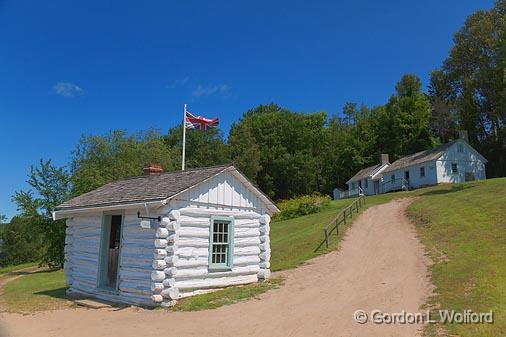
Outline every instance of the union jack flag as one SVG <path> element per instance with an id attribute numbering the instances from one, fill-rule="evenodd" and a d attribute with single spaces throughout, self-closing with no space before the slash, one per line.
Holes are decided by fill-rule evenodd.
<path id="1" fill-rule="evenodd" d="M 218 118 L 210 119 L 206 118 L 202 116 L 196 116 L 187 111 L 186 112 L 185 121 L 185 125 L 186 129 L 209 130 L 207 129 L 213 128 L 217 126 L 219 122 Z"/>

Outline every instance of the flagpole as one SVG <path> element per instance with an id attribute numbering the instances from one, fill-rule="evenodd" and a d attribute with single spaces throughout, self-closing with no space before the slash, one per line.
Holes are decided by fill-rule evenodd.
<path id="1" fill-rule="evenodd" d="M 182 123 L 183 130 L 183 134 L 182 153 L 182 169 L 184 172 L 185 168 L 185 156 L 186 130 L 186 118 L 187 104 L 185 104 L 184 105 L 183 124 Z"/>

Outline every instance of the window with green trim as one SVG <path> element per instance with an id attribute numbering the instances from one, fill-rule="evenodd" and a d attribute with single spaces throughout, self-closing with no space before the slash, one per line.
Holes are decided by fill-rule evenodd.
<path id="1" fill-rule="evenodd" d="M 229 269 L 233 266 L 233 247 L 234 225 L 233 218 L 229 217 L 223 217 L 213 216 L 211 219 L 211 224 L 209 256 L 209 265 L 210 269 L 218 270 Z"/>

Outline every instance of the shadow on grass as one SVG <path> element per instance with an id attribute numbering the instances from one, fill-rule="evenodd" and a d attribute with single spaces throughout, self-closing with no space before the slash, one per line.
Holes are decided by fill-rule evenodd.
<path id="1" fill-rule="evenodd" d="M 465 190 L 466 189 L 473 188 L 476 186 L 473 184 L 453 184 L 450 186 L 444 186 L 448 188 L 432 190 L 421 193 L 420 192 L 420 196 L 441 195 L 457 192 Z"/>
<path id="2" fill-rule="evenodd" d="M 62 287 L 55 289 L 42 291 L 36 292 L 35 291 L 34 295 L 41 295 L 50 297 L 54 298 L 63 299 L 69 299 L 69 298 L 66 294 L 67 287 Z"/>
<path id="3" fill-rule="evenodd" d="M 51 297 L 51 298 L 65 300 L 74 302 L 74 305 L 78 303 L 75 301 L 84 300 L 89 300 L 107 305 L 109 305 L 112 311 L 120 311 L 129 308 L 130 306 L 126 304 L 113 302 L 104 300 L 91 296 L 73 294 L 69 295 L 66 291 L 67 291 L 68 287 L 63 287 L 59 288 L 50 290 L 35 292 L 34 295 L 39 295 Z M 150 307 L 145 307 L 145 309 L 153 309 Z M 138 307 L 143 307 L 142 305 Z"/>
<path id="4" fill-rule="evenodd" d="M 1 276 L 7 275 L 12 276 L 22 275 L 23 276 L 27 275 L 36 274 L 49 273 L 54 272 L 59 270 L 59 268 L 47 268 L 49 269 L 33 270 L 26 270 L 14 271 L 7 273 Z"/>

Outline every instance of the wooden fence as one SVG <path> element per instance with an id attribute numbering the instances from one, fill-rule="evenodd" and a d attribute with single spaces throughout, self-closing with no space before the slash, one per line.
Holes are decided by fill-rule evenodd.
<path id="1" fill-rule="evenodd" d="M 347 217 L 351 221 L 353 217 L 353 213 L 354 209 L 358 214 L 360 208 L 362 208 L 365 204 L 365 195 L 361 195 L 353 201 L 350 205 L 342 209 L 332 221 L 323 229 L 324 235 L 324 241 L 321 243 L 325 243 L 326 248 L 329 248 L 329 241 L 331 233 L 335 230 L 337 236 L 339 233 L 339 226 L 341 223 L 345 225 L 348 222 Z"/>

